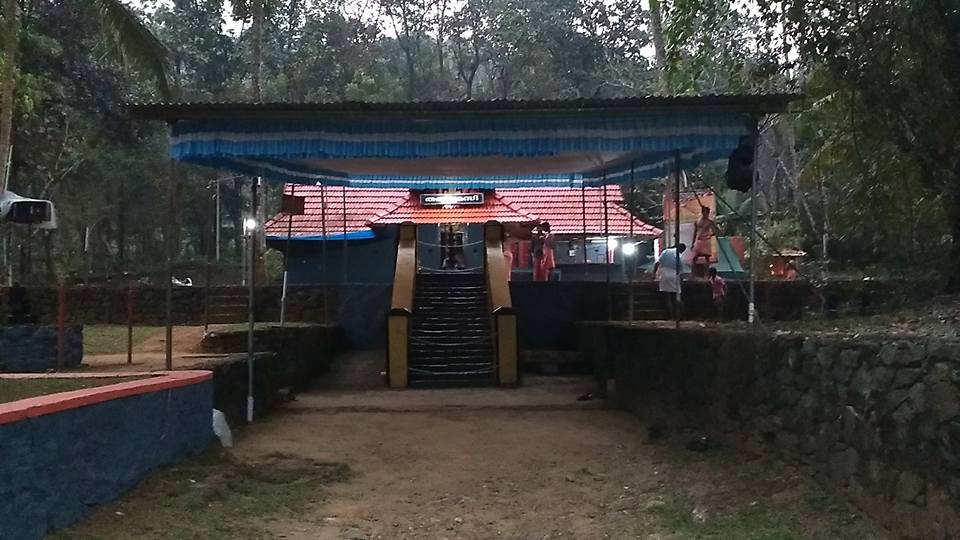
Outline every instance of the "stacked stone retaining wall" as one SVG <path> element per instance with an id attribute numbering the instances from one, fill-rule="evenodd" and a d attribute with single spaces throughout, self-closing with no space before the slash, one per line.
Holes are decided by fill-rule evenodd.
<path id="1" fill-rule="evenodd" d="M 845 337 L 690 328 L 588 324 L 579 328 L 581 352 L 614 378 L 614 400 L 651 421 L 697 425 L 748 449 L 773 451 L 809 465 L 820 479 L 846 493 L 867 512 L 905 537 L 960 538 L 960 342 L 925 338 L 898 338 L 884 335 Z"/>
<path id="2" fill-rule="evenodd" d="M 0 326 L 0 372 L 43 372 L 58 367 L 58 336 L 59 330 L 56 326 L 34 325 L 15 325 L 13 326 Z M 78 367 L 83 359 L 83 326 L 71 325 L 64 328 L 64 342 L 65 348 L 63 358 L 64 367 Z"/>

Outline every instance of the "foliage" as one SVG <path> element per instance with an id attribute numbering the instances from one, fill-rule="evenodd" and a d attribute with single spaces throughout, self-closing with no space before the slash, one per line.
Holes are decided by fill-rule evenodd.
<path id="1" fill-rule="evenodd" d="M 960 289 L 960 125 L 955 120 L 960 114 L 960 4 L 939 0 L 872 1 L 821 0 L 811 1 L 762 2 L 767 18 L 784 26 L 786 54 L 793 54 L 806 75 L 813 105 L 806 134 L 810 160 L 804 178 L 818 187 L 824 220 L 840 231 L 844 254 L 855 250 L 876 261 L 905 254 L 918 264 L 946 262 L 951 291 Z"/>
<path id="2" fill-rule="evenodd" d="M 808 99 L 801 112 L 768 119 L 760 136 L 758 192 L 750 197 L 724 190 L 722 163 L 690 172 L 696 186 L 711 185 L 730 205 L 719 216 L 729 232 L 745 234 L 752 202 L 760 208 L 762 232 L 781 248 L 798 247 L 840 268 L 938 266 L 960 281 L 960 147 L 960 68 L 960 7 L 944 0 L 737 0 L 659 0 L 660 26 L 653 24 L 648 2 L 637 0 L 383 0 L 355 4 L 298 0 L 143 0 L 143 11 L 105 9 L 106 0 L 79 2 L 33 0 L 24 4 L 11 188 L 26 195 L 54 198 L 62 227 L 56 233 L 0 228 L 19 276 L 48 281 L 74 275 L 158 270 L 164 263 L 161 238 L 168 221 L 160 202 L 166 197 L 165 134 L 160 126 L 131 122 L 120 107 L 124 100 L 155 100 L 158 65 L 143 61 L 163 49 L 168 57 L 171 91 L 182 100 L 246 100 L 255 86 L 265 101 L 417 100 L 615 97 L 666 91 L 677 93 L 803 91 Z M 238 231 L 249 205 L 249 180 L 190 166 L 177 167 L 177 257 L 201 261 L 214 251 L 213 185 L 220 184 L 223 258 L 236 262 L 242 253 Z M 653 224 L 661 221 L 662 184 L 637 186 L 631 198 L 634 213 Z M 278 206 L 279 194 L 276 187 L 263 190 L 268 214 Z M 244 21 L 239 33 L 225 28 L 224 10 Z M 120 48 L 117 34 L 123 28 L 143 38 Z M 258 6 L 263 6 L 263 47 L 253 30 Z M 133 27 L 137 17 L 147 22 L 156 40 Z M 662 58 L 650 58 L 650 45 L 662 41 Z M 125 70 L 122 59 L 133 60 L 139 71 Z"/>

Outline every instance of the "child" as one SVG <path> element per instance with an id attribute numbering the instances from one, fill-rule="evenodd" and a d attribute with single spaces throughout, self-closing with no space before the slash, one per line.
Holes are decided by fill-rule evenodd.
<path id="1" fill-rule="evenodd" d="M 716 268 L 710 268 L 708 272 L 708 278 L 711 288 L 713 304 L 716 310 L 718 319 L 722 320 L 724 317 L 724 307 L 726 291 L 726 281 L 718 275 Z"/>

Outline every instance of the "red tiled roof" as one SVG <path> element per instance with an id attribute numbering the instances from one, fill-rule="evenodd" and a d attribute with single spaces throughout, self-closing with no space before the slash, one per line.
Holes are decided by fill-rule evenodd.
<path id="1" fill-rule="evenodd" d="M 323 234 L 324 229 L 321 214 L 321 199 L 326 203 L 326 233 L 332 235 L 344 232 L 344 216 L 346 213 L 346 233 L 368 230 L 370 220 L 378 214 L 390 211 L 406 200 L 410 192 L 405 189 L 382 189 L 348 188 L 333 186 L 326 186 L 321 197 L 321 187 L 297 185 L 293 194 L 305 197 L 305 214 L 293 217 L 292 237 L 315 236 Z M 266 236 L 286 237 L 289 218 L 283 214 L 279 214 L 266 223 Z M 292 186 L 286 185 L 284 192 L 290 195 Z"/>
<path id="2" fill-rule="evenodd" d="M 417 223 L 481 223 L 492 220 L 508 223 L 549 221 L 554 234 L 583 234 L 584 200 L 586 204 L 586 233 L 596 235 L 604 233 L 603 188 L 539 188 L 505 189 L 487 192 L 485 204 L 474 206 L 446 207 L 420 207 L 416 196 L 404 189 L 380 189 L 331 187 L 325 187 L 326 213 L 326 233 L 333 235 L 344 232 L 344 208 L 346 212 L 346 233 L 368 230 L 371 225 L 384 225 L 411 221 Z M 317 186 L 297 186 L 294 194 L 305 197 L 305 215 L 293 217 L 292 237 L 317 236 L 323 234 L 321 215 L 321 188 Z M 610 234 L 625 235 L 630 233 L 630 214 L 621 206 L 623 199 L 619 186 L 606 186 L 609 228 Z M 287 232 L 287 217 L 279 214 L 266 223 L 266 236 L 283 237 Z M 633 218 L 633 233 L 638 236 L 659 236 L 662 230 Z M 289 184 L 284 192 L 290 194 Z"/>
<path id="3" fill-rule="evenodd" d="M 503 201 L 496 193 L 487 194 L 483 205 L 471 205 L 451 207 L 426 207 L 420 206 L 418 197 L 414 195 L 409 196 L 403 203 L 390 210 L 375 217 L 370 220 L 372 224 L 380 225 L 401 223 L 407 221 L 426 224 L 455 223 L 484 223 L 488 221 L 498 221 L 502 223 L 521 223 L 536 222 L 536 218 Z"/>
<path id="4" fill-rule="evenodd" d="M 496 192 L 502 199 L 543 221 L 549 221 L 553 234 L 582 234 L 586 230 L 587 234 L 603 234 L 605 230 L 604 207 L 604 196 L 603 189 L 607 189 L 607 218 L 610 234 L 625 235 L 630 233 L 631 214 L 622 206 L 623 200 L 620 186 L 607 186 L 603 188 L 587 188 L 583 190 L 575 188 L 541 188 L 501 189 Z M 633 218 L 633 234 L 639 236 L 659 236 L 663 231 L 638 219 Z"/>

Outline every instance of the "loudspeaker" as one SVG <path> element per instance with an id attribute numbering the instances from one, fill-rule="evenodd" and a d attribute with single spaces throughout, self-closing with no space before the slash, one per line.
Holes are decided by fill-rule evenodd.
<path id="1" fill-rule="evenodd" d="M 728 160 L 728 165 L 726 173 L 726 183 L 729 188 L 737 191 L 746 192 L 750 190 L 753 184 L 755 148 L 756 144 L 756 136 L 745 136 L 740 139 L 738 147 L 732 152 Z"/>

